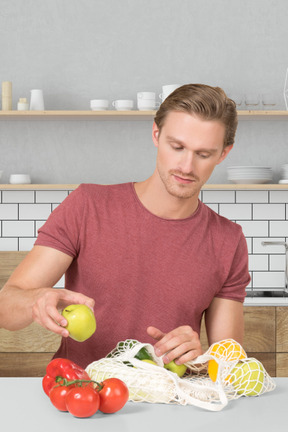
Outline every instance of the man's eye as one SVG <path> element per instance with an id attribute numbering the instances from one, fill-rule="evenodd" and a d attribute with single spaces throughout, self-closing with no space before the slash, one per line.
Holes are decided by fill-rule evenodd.
<path id="1" fill-rule="evenodd" d="M 176 150 L 181 150 L 184 148 L 181 146 L 173 146 L 173 149 Z"/>
<path id="2" fill-rule="evenodd" d="M 200 157 L 204 159 L 210 158 L 208 157 L 211 155 L 208 154 L 199 154 Z"/>

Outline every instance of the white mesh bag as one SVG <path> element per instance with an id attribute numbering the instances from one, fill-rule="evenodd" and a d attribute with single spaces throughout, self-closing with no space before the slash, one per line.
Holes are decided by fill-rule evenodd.
<path id="1" fill-rule="evenodd" d="M 177 374 L 164 368 L 163 360 L 155 355 L 153 346 L 129 339 L 118 343 L 115 349 L 110 352 L 106 357 L 88 365 L 86 370 L 91 379 L 99 382 L 111 377 L 119 378 L 125 382 L 129 390 L 129 400 L 136 402 L 165 403 L 170 404 L 192 405 L 212 411 L 219 411 L 227 405 L 229 400 L 244 396 L 255 396 L 274 389 L 275 385 L 261 363 L 254 359 L 248 359 L 244 350 L 246 357 L 239 360 L 239 356 L 231 354 L 231 348 L 228 354 L 220 349 L 220 353 L 211 346 L 205 353 L 194 360 L 184 364 L 188 367 L 185 375 L 180 379 Z M 156 365 L 134 358 L 144 346 Z M 214 383 L 208 374 L 207 367 L 210 360 L 214 362 L 210 364 L 216 372 Z M 240 347 L 235 341 L 230 340 L 230 344 Z"/>

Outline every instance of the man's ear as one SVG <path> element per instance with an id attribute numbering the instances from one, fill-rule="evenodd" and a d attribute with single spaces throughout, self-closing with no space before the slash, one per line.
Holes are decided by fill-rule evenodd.
<path id="1" fill-rule="evenodd" d="M 226 146 L 223 150 L 218 162 L 217 161 L 217 165 L 221 163 L 228 155 L 231 150 L 232 150 L 233 146 L 234 145 L 228 145 L 230 146 Z"/>
<path id="2" fill-rule="evenodd" d="M 160 132 L 155 122 L 154 121 L 152 128 L 152 139 L 154 143 L 155 146 L 158 147 L 159 136 Z"/>

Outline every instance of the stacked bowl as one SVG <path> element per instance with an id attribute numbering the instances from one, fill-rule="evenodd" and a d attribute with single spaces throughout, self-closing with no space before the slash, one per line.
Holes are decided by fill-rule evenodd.
<path id="1" fill-rule="evenodd" d="M 278 182 L 284 184 L 288 184 L 288 164 L 286 164 L 282 166 L 282 179 Z"/>
<path id="2" fill-rule="evenodd" d="M 233 166 L 227 168 L 228 176 L 228 180 L 233 183 L 240 184 L 256 184 L 271 183 L 273 178 L 272 168 L 268 167 L 252 166 Z"/>

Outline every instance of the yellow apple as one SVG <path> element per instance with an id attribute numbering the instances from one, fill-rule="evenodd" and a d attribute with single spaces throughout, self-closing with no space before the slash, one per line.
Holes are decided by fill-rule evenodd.
<path id="1" fill-rule="evenodd" d="M 96 329 L 96 322 L 94 314 L 91 309 L 87 306 L 82 304 L 74 304 L 66 307 L 62 312 L 63 317 L 67 320 L 67 326 L 65 327 L 69 332 L 69 336 L 73 339 L 79 342 L 83 342 L 92 336 Z"/>
<path id="2" fill-rule="evenodd" d="M 165 368 L 171 371 L 172 372 L 176 373 L 179 377 L 182 377 L 185 373 L 187 369 L 187 367 L 183 364 L 180 365 L 176 364 L 174 360 L 173 360 L 167 364 L 164 364 L 164 368 Z"/>
<path id="3" fill-rule="evenodd" d="M 254 359 L 244 362 L 238 362 L 232 370 L 229 379 L 232 384 L 237 391 L 238 394 L 248 396 L 256 396 L 260 394 L 263 388 L 264 384 L 264 369 L 261 363 L 258 360 Z"/>

